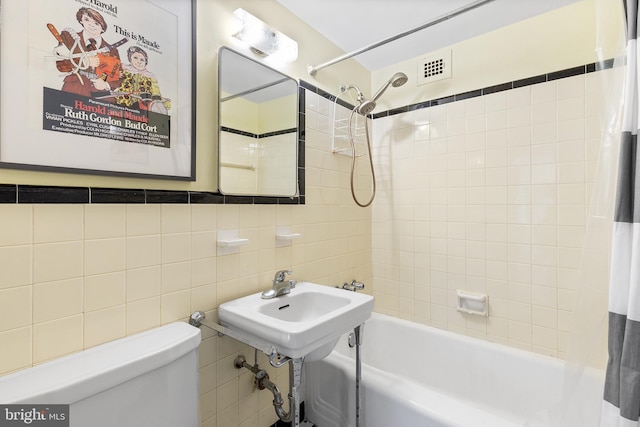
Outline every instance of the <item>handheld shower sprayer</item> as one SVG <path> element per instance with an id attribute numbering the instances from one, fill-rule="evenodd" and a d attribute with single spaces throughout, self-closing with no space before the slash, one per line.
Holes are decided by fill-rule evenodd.
<path id="1" fill-rule="evenodd" d="M 356 110 L 359 114 L 364 115 L 368 115 L 375 109 L 377 100 L 380 98 L 389 86 L 398 87 L 404 85 L 408 81 L 408 77 L 403 72 L 398 72 L 391 77 L 373 96 L 370 100 L 360 100 L 361 93 L 359 93 L 358 101 L 360 102 Z"/>
<path id="2" fill-rule="evenodd" d="M 348 126 L 349 138 L 352 150 L 351 151 L 352 156 L 350 177 L 351 181 L 351 190 L 352 196 L 356 204 L 361 207 L 366 207 L 372 204 L 375 197 L 376 191 L 375 173 L 371 150 L 371 145 L 368 125 L 366 116 L 368 115 L 375 109 L 377 100 L 380 98 L 389 86 L 398 87 L 403 85 L 408 81 L 408 77 L 403 72 L 398 72 L 391 77 L 373 96 L 371 99 L 367 100 L 356 85 L 344 85 L 339 88 L 342 93 L 352 89 L 356 92 L 358 105 L 354 107 L 351 113 Z M 364 116 L 365 126 L 364 124 L 366 139 L 369 164 L 371 172 L 371 196 L 368 202 L 362 204 L 356 196 L 354 186 L 354 181 L 356 157 L 356 148 L 353 133 L 353 124 L 356 113 Z"/>

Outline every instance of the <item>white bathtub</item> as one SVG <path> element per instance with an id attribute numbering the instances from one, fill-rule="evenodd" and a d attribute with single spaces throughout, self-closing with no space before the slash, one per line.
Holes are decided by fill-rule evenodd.
<path id="1" fill-rule="evenodd" d="M 578 375 L 567 375 L 562 361 L 383 315 L 375 313 L 365 325 L 362 349 L 361 427 L 499 427 L 528 426 L 595 427 L 599 425 L 603 378 L 602 373 L 591 371 Z M 340 427 L 355 426 L 355 349 L 349 348 L 345 334 L 328 357 L 320 361 L 306 363 L 303 382 L 306 417 L 320 427 Z"/>

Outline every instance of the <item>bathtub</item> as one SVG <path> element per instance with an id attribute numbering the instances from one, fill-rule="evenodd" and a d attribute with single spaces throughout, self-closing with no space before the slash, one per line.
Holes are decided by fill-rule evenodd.
<path id="1" fill-rule="evenodd" d="M 374 313 L 371 319 L 366 322 L 361 350 L 362 368 L 360 420 L 362 427 L 500 427 L 526 426 L 598 427 L 604 374 L 597 371 L 585 370 L 579 375 L 567 375 L 562 361 L 552 358 L 464 336 L 384 315 Z M 303 395 L 307 419 L 320 427 L 355 427 L 355 349 L 348 347 L 346 335 L 340 339 L 332 353 L 326 359 L 305 363 Z"/>

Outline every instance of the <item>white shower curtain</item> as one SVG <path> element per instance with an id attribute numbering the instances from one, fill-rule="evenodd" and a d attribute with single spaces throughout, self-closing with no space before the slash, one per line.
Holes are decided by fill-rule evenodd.
<path id="1" fill-rule="evenodd" d="M 638 17 L 638 0 L 622 0 L 625 6 L 627 42 L 626 47 L 626 66 L 623 115 L 614 224 L 612 246 L 609 300 L 609 324 L 608 345 L 609 357 L 606 374 L 601 427 L 637 427 L 640 414 L 640 193 L 640 181 L 640 171 L 637 154 L 638 114 L 638 46 L 637 39 Z"/>

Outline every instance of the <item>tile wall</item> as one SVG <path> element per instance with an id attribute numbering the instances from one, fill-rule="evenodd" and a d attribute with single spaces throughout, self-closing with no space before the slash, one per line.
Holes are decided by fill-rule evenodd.
<path id="1" fill-rule="evenodd" d="M 269 287 L 276 269 L 292 268 L 295 278 L 333 286 L 357 278 L 377 297 L 375 310 L 462 333 L 550 355 L 563 356 L 569 321 L 576 294 L 572 280 L 577 271 L 598 150 L 602 94 L 599 90 L 598 71 L 374 119 L 373 129 L 378 191 L 373 209 L 363 209 L 354 205 L 349 188 L 350 158 L 331 153 L 332 101 L 306 90 L 305 205 L 155 204 L 78 204 L 0 203 L 0 343 L 0 374 L 4 374 L 169 322 L 185 319 L 198 308 L 214 318 L 219 303 Z M 265 427 L 276 421 L 269 393 L 253 391 L 250 374 L 232 369 L 232 360 L 241 352 L 251 361 L 251 350 L 238 342 L 205 334 L 200 353 L 203 427 Z M 455 288 L 490 294 L 491 315 L 488 319 L 461 315 L 455 309 Z M 215 242 L 218 231 L 232 229 L 251 240 L 238 254 L 217 256 Z M 303 237 L 286 247 L 276 248 L 275 233 L 278 226 L 288 226 Z M 357 194 L 368 195 L 367 171 L 359 160 L 356 182 Z M 282 388 L 287 389 L 287 371 L 269 372 Z"/>
<path id="2" fill-rule="evenodd" d="M 294 205 L 150 203 L 111 204 L 0 203 L 0 350 L 0 375 L 41 363 L 130 334 L 174 321 L 184 321 L 194 310 L 203 310 L 213 319 L 220 303 L 269 288 L 275 271 L 279 269 L 293 269 L 295 278 L 333 286 L 356 279 L 371 285 L 371 212 L 354 207 L 348 191 L 347 164 L 330 153 L 330 144 L 325 133 L 317 130 L 326 126 L 318 96 L 310 92 L 307 103 L 306 126 L 306 205 Z M 234 340 L 212 336 L 205 331 L 200 351 L 201 373 L 200 377 L 202 425 L 208 427 L 266 427 L 276 422 L 271 395 L 265 391 L 254 391 L 249 371 L 233 369 L 233 360 L 240 352 L 253 362 L 253 351 Z M 237 255 L 216 255 L 216 236 L 220 230 L 238 230 L 239 236 L 251 240 Z M 284 247 L 276 247 L 276 228 L 285 225 L 303 236 Z M 269 369 L 270 375 L 284 391 L 288 389 L 287 368 Z M 261 366 L 269 365 L 260 355 Z"/>
<path id="3" fill-rule="evenodd" d="M 579 268 L 590 194 L 594 180 L 599 147 L 604 98 L 601 85 L 605 70 L 521 86 L 507 85 L 497 92 L 460 100 L 448 99 L 442 104 L 374 119 L 375 155 L 379 179 L 378 194 L 373 211 L 373 291 L 379 311 L 467 335 L 553 356 L 564 357 L 571 315 L 576 298 L 575 278 Z M 487 318 L 456 312 L 456 288 L 489 295 L 491 315 Z"/>

